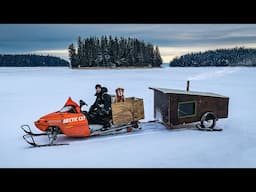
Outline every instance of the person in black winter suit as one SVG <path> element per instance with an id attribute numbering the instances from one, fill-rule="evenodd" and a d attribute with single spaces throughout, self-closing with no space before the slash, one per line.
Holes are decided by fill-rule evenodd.
<path id="1" fill-rule="evenodd" d="M 102 86 L 99 84 L 98 83 L 95 87 L 96 91 L 95 96 L 96 96 L 96 100 L 95 101 L 91 106 L 89 110 L 89 113 L 91 113 L 97 110 L 98 106 L 98 105 L 102 104 Z"/>
<path id="2" fill-rule="evenodd" d="M 95 86 L 96 90 L 96 95 L 95 93 L 96 99 L 94 103 L 90 108 L 89 110 L 89 114 L 88 121 L 89 119 L 89 124 L 102 124 L 104 128 L 106 128 L 110 127 L 110 122 L 112 118 L 111 101 L 112 100 L 110 95 L 106 92 L 108 92 L 108 89 L 105 87 L 100 87 L 102 86 L 98 84 Z"/>

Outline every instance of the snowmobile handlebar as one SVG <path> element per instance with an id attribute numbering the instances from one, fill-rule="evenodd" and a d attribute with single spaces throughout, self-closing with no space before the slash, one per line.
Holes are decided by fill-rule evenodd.
<path id="1" fill-rule="evenodd" d="M 81 100 L 79 100 L 80 108 L 84 105 L 88 106 L 88 105 L 85 101 Z"/>

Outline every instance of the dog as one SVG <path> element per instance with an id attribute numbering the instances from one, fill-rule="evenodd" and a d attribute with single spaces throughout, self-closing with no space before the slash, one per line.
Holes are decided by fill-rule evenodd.
<path id="1" fill-rule="evenodd" d="M 124 89 L 122 88 L 118 88 L 114 91 L 116 92 L 115 100 L 116 104 L 118 102 L 124 102 L 125 100 L 124 93 Z"/>

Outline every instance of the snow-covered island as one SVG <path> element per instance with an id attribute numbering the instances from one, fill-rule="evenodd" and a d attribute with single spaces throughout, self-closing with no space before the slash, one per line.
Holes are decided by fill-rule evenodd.
<path id="1" fill-rule="evenodd" d="M 142 41 L 135 38 L 113 37 L 111 36 L 91 37 L 83 39 L 79 35 L 76 47 L 74 43 L 70 44 L 68 48 L 69 52 L 70 64 L 71 68 L 125 68 L 129 67 L 138 68 L 146 68 L 158 67 L 162 64 L 162 60 L 158 46 L 154 46 L 153 44 Z"/>

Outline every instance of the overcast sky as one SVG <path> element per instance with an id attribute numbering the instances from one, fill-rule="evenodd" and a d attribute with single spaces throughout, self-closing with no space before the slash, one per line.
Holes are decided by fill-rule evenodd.
<path id="1" fill-rule="evenodd" d="M 73 42 L 76 43 L 77 37 L 80 36 L 84 38 L 92 36 L 110 35 L 115 36 L 133 37 L 159 46 L 162 57 L 164 62 L 168 62 L 175 57 L 190 52 L 195 52 L 219 48 L 229 48 L 238 46 L 251 47 L 256 48 L 256 24 L 0 24 L 0 53 L 32 53 L 56 55 L 68 59 L 67 46 Z"/>

